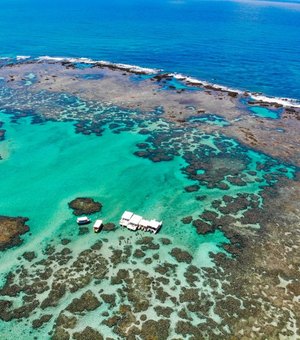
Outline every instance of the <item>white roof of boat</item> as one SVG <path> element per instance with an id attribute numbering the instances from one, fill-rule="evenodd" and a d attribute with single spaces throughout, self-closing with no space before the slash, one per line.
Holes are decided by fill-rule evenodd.
<path id="1" fill-rule="evenodd" d="M 145 227 L 147 227 L 149 223 L 149 221 L 144 219 L 143 219 L 139 222 L 140 226 Z"/>
<path id="2" fill-rule="evenodd" d="M 125 211 L 122 216 L 122 219 L 128 220 L 132 218 L 131 217 L 133 216 L 133 213 L 129 211 Z"/>
<path id="3" fill-rule="evenodd" d="M 104 221 L 99 219 L 97 220 L 96 220 L 93 227 L 96 228 L 101 226 L 103 222 Z"/>
<path id="4" fill-rule="evenodd" d="M 149 226 L 150 227 L 154 229 L 158 229 L 161 225 L 163 223 L 155 220 L 151 220 L 151 222 L 150 220 L 148 224 Z"/>
<path id="5" fill-rule="evenodd" d="M 139 224 L 142 219 L 142 216 L 138 215 L 136 215 L 134 214 L 130 219 L 129 223 L 136 224 L 136 225 Z"/>
<path id="6" fill-rule="evenodd" d="M 77 221 L 84 221 L 89 220 L 89 218 L 85 216 L 81 217 L 79 217 L 78 216 Z"/>
<path id="7" fill-rule="evenodd" d="M 128 225 L 127 228 L 134 231 L 137 230 L 137 226 L 135 225 Z"/>

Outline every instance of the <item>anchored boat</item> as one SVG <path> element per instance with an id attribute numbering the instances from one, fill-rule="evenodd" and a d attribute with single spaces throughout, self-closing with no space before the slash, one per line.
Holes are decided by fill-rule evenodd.
<path id="1" fill-rule="evenodd" d="M 84 216 L 82 217 L 77 218 L 77 220 L 76 220 L 78 225 L 82 225 L 90 223 L 91 221 L 88 217 Z"/>
<path id="2" fill-rule="evenodd" d="M 120 225 L 127 228 L 128 229 L 133 231 L 140 230 L 152 232 L 156 234 L 160 229 L 162 225 L 162 221 L 156 221 L 155 219 L 149 220 L 144 219 L 141 215 L 137 215 L 129 211 L 125 211 L 121 217 L 120 221 Z"/>
<path id="3" fill-rule="evenodd" d="M 98 233 L 101 229 L 103 224 L 103 220 L 97 219 L 99 220 L 96 220 L 93 226 L 93 229 L 95 233 Z"/>

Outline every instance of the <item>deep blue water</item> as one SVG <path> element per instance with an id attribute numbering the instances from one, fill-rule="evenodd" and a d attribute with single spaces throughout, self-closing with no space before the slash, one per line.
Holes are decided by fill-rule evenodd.
<path id="1" fill-rule="evenodd" d="M 183 0 L 172 1 L 162 0 L 112 0 L 108 1 L 96 0 L 53 0 L 49 1 L 33 0 L 1 0 L 0 31 L 0 56 L 26 55 L 37 56 L 43 55 L 60 56 L 83 56 L 92 58 L 159 68 L 179 72 L 224 85 L 254 91 L 260 91 L 270 95 L 300 98 L 300 3 L 248 1 L 248 2 Z"/>

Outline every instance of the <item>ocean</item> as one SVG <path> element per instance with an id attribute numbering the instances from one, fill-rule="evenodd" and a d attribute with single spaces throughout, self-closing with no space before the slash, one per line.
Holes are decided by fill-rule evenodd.
<path id="1" fill-rule="evenodd" d="M 239 89 L 262 92 L 268 95 L 300 99 L 300 3 L 296 1 L 230 1 L 156 0 L 152 1 L 122 0 L 105 1 L 97 0 L 72 0 L 43 2 L 36 0 L 2 0 L 1 5 L 0 32 L 1 56 L 29 55 L 34 57 L 43 55 L 73 57 L 88 57 L 94 59 L 133 64 L 146 67 L 162 68 L 168 71 L 182 73 L 215 83 Z"/>

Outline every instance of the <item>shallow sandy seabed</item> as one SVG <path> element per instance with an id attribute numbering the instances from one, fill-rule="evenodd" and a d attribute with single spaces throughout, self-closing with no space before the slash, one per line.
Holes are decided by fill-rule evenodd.
<path id="1" fill-rule="evenodd" d="M 220 232 L 224 233 L 230 242 L 224 244 L 218 253 L 211 253 L 212 265 L 199 265 L 197 256 L 173 239 L 160 234 L 151 237 L 141 232 L 127 236 L 121 228 L 110 225 L 99 234 L 98 241 L 91 237 L 91 228 L 81 227 L 78 231 L 80 237 L 70 237 L 66 229 L 57 230 L 57 238 L 49 241 L 38 250 L 25 252 L 18 260 L 18 265 L 7 274 L 0 292 L 0 329 L 7 340 L 19 333 L 23 338 L 84 339 L 119 338 L 142 339 L 295 339 L 299 337 L 300 294 L 299 273 L 300 182 L 298 174 L 299 158 L 299 109 L 264 103 L 253 103 L 247 94 L 234 93 L 210 87 L 199 87 L 175 82 L 167 76 L 153 77 L 98 65 L 82 68 L 73 63 L 27 62 L 0 69 L 1 85 L 0 107 L 16 121 L 25 116 L 31 116 L 35 125 L 49 120 L 74 122 L 77 133 L 101 135 L 108 128 L 121 136 L 122 132 L 133 130 L 147 137 L 145 143 L 140 143 L 136 155 L 157 162 L 168 161 L 179 155 L 187 162 L 181 171 L 196 184 L 183 188 L 199 202 L 209 199 L 196 193 L 201 185 L 220 197 L 208 202 L 209 209 L 196 211 L 190 216 L 180 216 L 185 224 L 197 230 L 199 235 Z M 278 114 L 278 119 L 261 118 L 250 112 L 253 105 L 267 108 Z"/>

